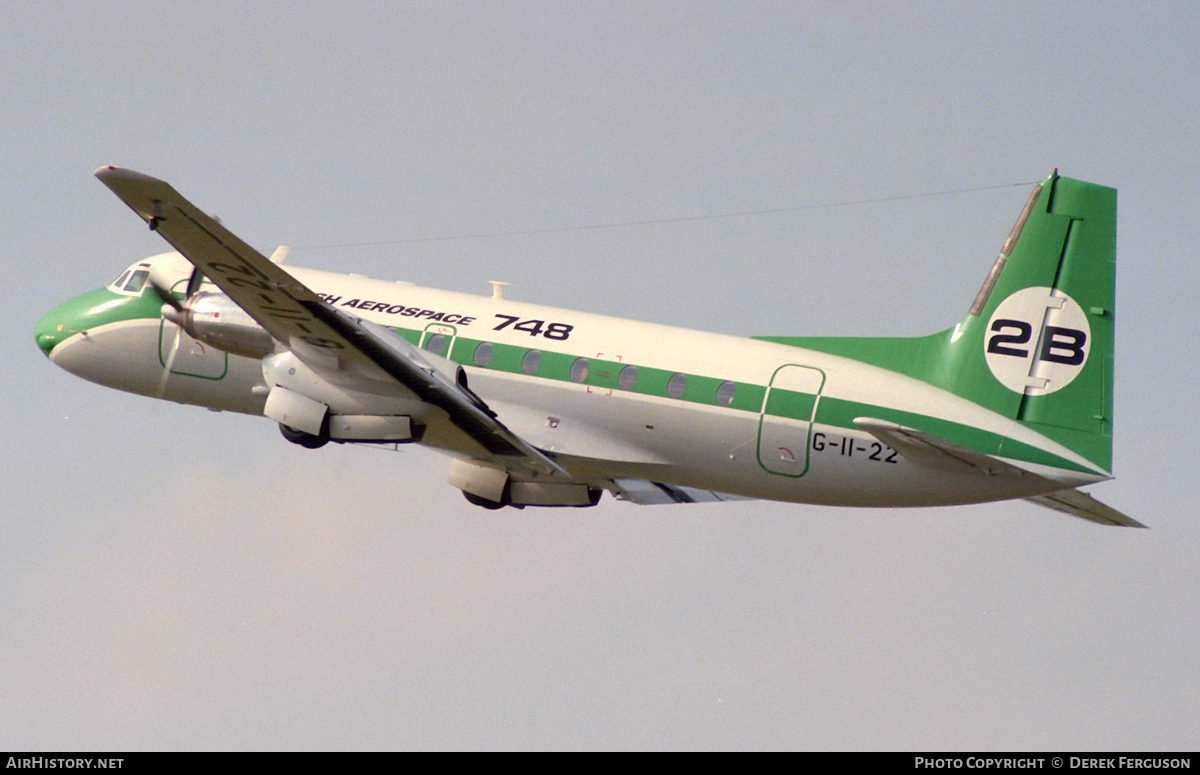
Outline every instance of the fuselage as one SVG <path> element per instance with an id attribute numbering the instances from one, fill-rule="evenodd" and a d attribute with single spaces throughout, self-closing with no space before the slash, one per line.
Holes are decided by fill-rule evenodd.
<path id="1" fill-rule="evenodd" d="M 772 342 L 702 332 L 520 302 L 506 298 L 459 293 L 288 266 L 288 272 L 338 310 L 387 327 L 426 352 L 462 366 L 470 386 L 506 426 L 533 445 L 553 455 L 575 479 L 600 488 L 615 479 L 648 480 L 754 498 L 833 505 L 910 506 L 969 503 L 1027 496 L 1109 478 L 1092 463 L 1027 427 L 917 379 L 848 358 Z M 173 252 L 140 263 L 113 285 L 62 304 L 38 322 L 37 341 L 53 362 L 78 376 L 121 390 L 208 408 L 261 415 L 270 387 L 261 360 L 226 353 L 193 339 L 161 316 L 161 301 L 147 288 L 129 280 L 140 266 L 169 287 L 186 281 L 187 261 Z M 917 464 L 853 423 L 862 417 L 937 430 L 943 438 L 965 440 L 1037 476 L 992 478 Z M 435 428 L 422 442 L 457 455 L 470 454 L 436 432 L 438 417 L 433 411 L 421 419 Z"/>

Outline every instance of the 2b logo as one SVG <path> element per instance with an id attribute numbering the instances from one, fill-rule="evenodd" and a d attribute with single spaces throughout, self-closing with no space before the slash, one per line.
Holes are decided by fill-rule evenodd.
<path id="1" fill-rule="evenodd" d="M 994 377 L 1011 390 L 1031 395 L 1042 395 L 1062 389 L 1079 374 L 1087 360 L 1090 343 L 1090 327 L 1083 309 L 1070 297 L 1045 287 L 1035 287 L 1021 290 L 1009 296 L 998 306 L 989 322 L 985 343 L 985 357 Z"/>
<path id="2" fill-rule="evenodd" d="M 1069 365 L 1081 365 L 1085 358 L 1084 344 L 1087 340 L 1087 334 L 1080 330 L 1047 325 L 1044 329 L 1039 359 Z M 987 352 L 1024 358 L 1029 357 L 1029 349 L 1018 349 L 1015 345 L 1029 344 L 1032 334 L 1032 324 L 1023 321 L 1007 319 L 995 319 L 990 330 L 996 333 L 988 339 Z M 1007 329 L 1013 329 L 1018 332 L 1014 334 L 1000 333 Z"/>

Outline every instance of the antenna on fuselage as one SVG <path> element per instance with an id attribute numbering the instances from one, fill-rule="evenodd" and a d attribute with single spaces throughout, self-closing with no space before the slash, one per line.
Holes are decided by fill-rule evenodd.
<path id="1" fill-rule="evenodd" d="M 503 300 L 504 296 L 504 288 L 509 287 L 513 284 L 506 282 L 493 280 L 488 282 L 492 285 L 492 300 Z"/>

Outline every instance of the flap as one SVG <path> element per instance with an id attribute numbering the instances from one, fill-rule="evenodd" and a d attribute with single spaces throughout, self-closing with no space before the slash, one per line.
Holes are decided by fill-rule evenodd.
<path id="1" fill-rule="evenodd" d="M 616 498 L 642 505 L 653 505 L 699 503 L 749 499 L 724 493 L 643 480 L 629 479 L 616 479 L 612 481 Z"/>

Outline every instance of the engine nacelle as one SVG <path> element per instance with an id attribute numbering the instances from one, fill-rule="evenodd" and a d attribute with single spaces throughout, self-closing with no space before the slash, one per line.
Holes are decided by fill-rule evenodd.
<path id="1" fill-rule="evenodd" d="M 194 294 L 184 301 L 180 310 L 164 305 L 163 316 L 180 327 L 195 339 L 227 353 L 260 359 L 276 351 L 274 340 L 254 319 L 225 294 L 202 291 Z"/>
<path id="2" fill-rule="evenodd" d="M 294 442 L 312 448 L 322 446 L 329 441 L 347 441 L 389 443 L 418 443 L 424 434 L 425 426 L 414 422 L 410 415 L 331 414 L 328 405 L 278 385 L 271 389 L 264 406 L 263 415 L 279 423 L 285 437 Z"/>
<path id="3" fill-rule="evenodd" d="M 509 505 L 521 508 L 528 506 L 568 507 L 595 506 L 603 492 L 580 482 L 540 482 L 515 480 L 502 468 L 479 462 L 456 458 L 451 462 L 448 479 L 450 484 L 462 490 L 469 502 L 487 508 L 498 508 Z"/>

